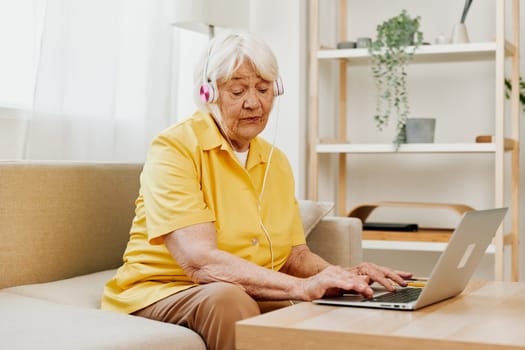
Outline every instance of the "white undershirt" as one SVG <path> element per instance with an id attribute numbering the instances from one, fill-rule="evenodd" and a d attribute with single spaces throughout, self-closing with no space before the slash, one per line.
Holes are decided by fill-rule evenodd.
<path id="1" fill-rule="evenodd" d="M 249 150 L 245 150 L 247 151 L 241 152 L 234 151 L 234 153 L 239 161 L 243 167 L 246 167 L 247 158 Z"/>

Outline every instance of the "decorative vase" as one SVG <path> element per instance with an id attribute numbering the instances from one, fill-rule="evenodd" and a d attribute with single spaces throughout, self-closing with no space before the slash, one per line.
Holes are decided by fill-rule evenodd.
<path id="1" fill-rule="evenodd" d="M 458 23 L 454 25 L 451 38 L 451 43 L 468 43 L 470 42 L 467 29 L 465 23 Z"/>
<path id="2" fill-rule="evenodd" d="M 432 118 L 407 118 L 405 127 L 406 137 L 406 143 L 433 143 L 434 139 L 436 119 Z"/>

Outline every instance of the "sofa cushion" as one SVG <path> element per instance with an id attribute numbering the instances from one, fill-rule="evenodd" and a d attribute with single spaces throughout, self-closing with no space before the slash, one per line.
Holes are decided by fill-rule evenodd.
<path id="1" fill-rule="evenodd" d="M 139 192 L 139 176 L 142 166 L 138 164 L 92 163 L 80 163 L 79 162 L 0 162 L 0 221 L 2 225 L 2 238 L 0 242 L 0 288 L 57 280 L 118 267 L 122 262 L 122 255 L 129 237 L 129 230 L 133 216 L 134 202 Z"/>
<path id="2" fill-rule="evenodd" d="M 63 305 L 37 299 L 4 292 L 0 292 L 0 309 L 2 313 L 0 320 L 0 336 L 2 349 L 51 349 L 55 350 L 88 349 L 107 350 L 126 349 L 146 349 L 150 350 L 159 349 L 206 349 L 205 345 L 200 336 L 187 328 L 144 318 L 100 310 L 87 309 L 69 305 Z"/>
<path id="3" fill-rule="evenodd" d="M 42 299 L 58 303 L 73 305 L 90 308 L 100 308 L 100 301 L 103 291 L 105 283 L 115 275 L 116 269 L 104 271 L 52 282 L 24 285 L 3 289 L 3 291 L 20 295 Z"/>
<path id="4" fill-rule="evenodd" d="M 330 202 L 323 202 L 308 200 L 299 200 L 298 202 L 305 234 L 305 237 L 307 237 L 313 229 L 319 222 L 322 218 L 328 214 L 334 207 L 334 203 Z"/>
<path id="5" fill-rule="evenodd" d="M 363 257 L 362 252 L 362 223 L 360 219 L 349 217 L 342 217 L 333 216 L 326 217 L 318 223 L 307 238 L 307 243 L 310 250 L 323 258 L 331 264 L 343 266 L 354 266 L 362 262 Z"/>

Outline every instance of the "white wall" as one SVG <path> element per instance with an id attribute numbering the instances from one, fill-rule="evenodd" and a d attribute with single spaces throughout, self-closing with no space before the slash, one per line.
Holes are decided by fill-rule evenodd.
<path id="1" fill-rule="evenodd" d="M 429 202 L 462 203 L 481 209 L 494 206 L 494 174 L 493 155 L 399 155 L 361 155 L 348 158 L 348 172 L 351 176 L 348 183 L 347 210 L 363 202 L 391 200 Z M 493 133 L 494 99 L 494 62 L 468 62 L 457 64 L 414 64 L 409 67 L 409 99 L 412 116 L 437 118 L 436 142 L 472 142 L 477 135 Z M 465 2 L 454 0 L 433 0 L 429 1 L 403 0 L 392 1 L 384 0 L 348 0 L 348 40 L 354 40 L 359 37 L 374 37 L 376 25 L 406 9 L 412 16 L 421 15 L 422 31 L 427 42 L 433 43 L 438 35 L 450 36 L 454 24 L 459 20 Z M 350 67 L 348 71 L 348 139 L 353 142 L 391 142 L 395 133 L 391 128 L 381 133 L 376 131 L 372 118 L 375 107 L 375 91 L 369 67 Z M 474 1 L 466 23 L 471 41 L 491 41 L 495 35 L 495 2 L 491 0 Z M 408 252 L 371 249 L 365 251 L 365 258 L 385 264 L 402 268 L 418 265 L 421 273 L 429 273 L 433 261 L 438 258 L 436 253 Z M 337 92 L 330 81 L 337 81 L 337 65 L 324 63 L 320 67 L 322 74 L 320 80 L 322 96 L 321 110 L 327 114 L 336 112 Z M 321 44 L 333 46 L 337 40 L 335 36 L 337 15 L 333 1 L 321 1 L 323 8 L 321 26 L 324 31 L 321 36 Z M 421 225 L 452 227 L 456 218 L 441 212 L 418 214 L 404 211 L 394 213 L 408 221 L 414 221 L 414 214 Z M 322 167 L 328 168 L 327 176 L 321 177 L 320 200 L 334 200 L 336 190 L 334 172 L 335 157 L 323 156 L 321 160 Z M 493 274 L 491 263 L 493 257 L 488 255 L 479 275 L 491 278 Z M 327 118 L 322 118 L 322 136 L 329 137 L 336 127 Z M 525 259 L 521 258 L 521 279 L 525 280 Z M 369 219 L 383 219 L 389 214 L 376 212 L 376 216 Z M 521 51 L 521 72 L 525 66 L 522 44 Z M 521 213 L 522 228 L 525 218 L 525 209 L 522 205 Z M 525 190 L 525 179 L 521 174 L 522 194 Z M 525 160 L 522 152 L 521 168 L 525 167 Z M 525 242 L 525 235 L 521 229 L 521 240 Z M 525 250 L 522 244 L 521 257 L 525 256 Z M 520 9 L 523 17 L 524 7 Z"/>
<path id="2" fill-rule="evenodd" d="M 278 61 L 285 92 L 275 103 L 271 119 L 262 136 L 271 142 L 276 135 L 276 145 L 285 152 L 289 159 L 296 179 L 296 192 L 298 197 L 305 197 L 305 141 L 307 113 L 306 104 L 307 85 L 306 67 L 307 47 L 305 30 L 298 30 L 305 27 L 306 11 L 306 1 L 296 0 L 281 1 L 277 0 L 251 0 L 251 30 L 264 38 L 275 52 Z M 277 128 L 277 135 L 274 134 Z"/>

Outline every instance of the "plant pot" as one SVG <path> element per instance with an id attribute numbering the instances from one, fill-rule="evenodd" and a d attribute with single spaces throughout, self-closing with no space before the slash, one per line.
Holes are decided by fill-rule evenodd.
<path id="1" fill-rule="evenodd" d="M 406 143 L 433 143 L 434 141 L 435 127 L 436 119 L 432 118 L 407 118 L 405 127 L 406 133 Z"/>

